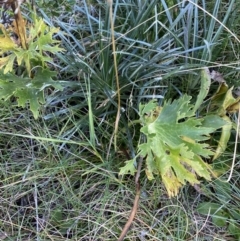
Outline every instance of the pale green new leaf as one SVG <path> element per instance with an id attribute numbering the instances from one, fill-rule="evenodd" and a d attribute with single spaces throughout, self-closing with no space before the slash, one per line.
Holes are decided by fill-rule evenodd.
<path id="1" fill-rule="evenodd" d="M 0 54 L 5 53 L 3 52 L 8 51 L 16 49 L 18 47 L 16 43 L 14 42 L 10 36 L 10 35 L 5 29 L 4 25 L 2 24 L 0 24 L 0 29 L 2 33 L 1 35 L 0 33 Z"/>
<path id="2" fill-rule="evenodd" d="M 14 54 L 12 54 L 8 56 L 8 61 L 5 66 L 4 70 L 4 74 L 5 74 L 12 71 L 13 69 L 14 62 L 15 58 Z"/>
<path id="3" fill-rule="evenodd" d="M 135 171 L 136 173 L 136 168 L 134 166 L 135 159 L 130 160 L 125 162 L 126 163 L 124 167 L 120 168 L 120 170 L 119 175 L 123 175 L 131 173 L 129 174 L 134 175 Z"/>
<path id="4" fill-rule="evenodd" d="M 65 50 L 59 47 L 58 48 L 59 41 L 53 39 L 53 35 L 59 32 L 59 28 L 50 27 L 45 24 L 43 20 L 44 19 L 35 19 L 34 25 L 30 27 L 30 32 L 28 37 L 29 45 L 29 49 L 32 51 L 38 51 L 42 54 L 42 51 L 47 51 L 52 53 L 56 53 Z"/>

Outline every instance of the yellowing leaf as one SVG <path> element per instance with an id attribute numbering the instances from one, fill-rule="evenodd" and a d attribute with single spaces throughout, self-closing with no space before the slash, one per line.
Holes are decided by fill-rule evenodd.
<path id="1" fill-rule="evenodd" d="M 173 197 L 177 195 L 182 185 L 183 184 L 179 182 L 179 181 L 175 175 L 174 176 L 172 171 L 169 171 L 171 172 L 164 174 L 166 175 L 162 175 L 162 179 L 165 186 L 167 190 L 167 191 L 169 197 Z"/>
<path id="2" fill-rule="evenodd" d="M 229 106 L 228 105 L 227 112 L 230 113 L 235 113 L 239 111 L 240 105 L 240 98 L 239 96 L 236 100 L 235 98 L 235 102 Z"/>
<path id="3" fill-rule="evenodd" d="M 3 24 L 0 24 L 0 28 L 3 33 L 3 34 L 0 35 L 0 49 L 1 53 L 4 53 L 6 51 L 13 50 L 17 48 L 18 46 L 16 44 L 11 38 L 9 33 L 7 33 Z"/>
<path id="4" fill-rule="evenodd" d="M 0 49 L 3 50 L 7 51 L 8 50 L 12 50 L 16 48 L 17 46 L 14 42 L 10 37 L 0 36 Z"/>
<path id="5" fill-rule="evenodd" d="M 142 125 L 141 131 L 146 137 L 146 142 L 138 146 L 138 156 L 145 157 L 146 169 L 147 176 L 151 181 L 156 174 L 160 175 L 170 197 L 177 195 L 179 188 L 188 182 L 192 185 L 199 184 L 197 176 L 210 180 L 212 171 L 210 166 L 203 161 L 202 157 L 208 158 L 215 153 L 209 149 L 209 144 L 202 142 L 210 138 L 212 132 L 226 124 L 219 116 L 212 115 L 205 118 L 195 118 L 194 107 L 190 102 L 191 97 L 184 94 L 181 98 L 172 102 L 165 102 L 161 109 L 154 100 L 150 101 L 146 106 L 141 105 L 140 110 Z M 133 161 L 127 162 L 126 169 L 120 170 L 128 170 L 133 173 Z"/>
<path id="6" fill-rule="evenodd" d="M 232 93 L 233 91 L 233 87 L 229 88 L 227 84 L 226 83 L 222 83 L 219 87 L 217 91 L 213 96 L 211 99 L 210 107 L 210 111 L 218 114 L 221 116 L 225 116 L 228 111 L 230 112 L 232 109 L 230 108 L 235 108 L 234 105 L 239 102 L 239 98 L 237 99 L 234 98 Z"/>
<path id="7" fill-rule="evenodd" d="M 201 74 L 201 88 L 195 105 L 191 104 L 191 96 L 185 95 L 174 101 L 166 101 L 160 108 L 156 100 L 152 100 L 145 104 L 140 104 L 139 109 L 140 121 L 142 125 L 141 132 L 144 136 L 146 141 L 138 146 L 138 154 L 134 159 L 127 162 L 125 167 L 121 168 L 120 174 L 130 173 L 134 174 L 136 170 L 134 166 L 136 159 L 140 156 L 145 159 L 145 172 L 148 179 L 152 180 L 156 175 L 160 176 L 167 190 L 169 197 L 177 196 L 180 188 L 188 182 L 192 185 L 199 184 L 198 176 L 210 181 L 212 176 L 216 177 L 216 173 L 213 171 L 211 166 L 204 161 L 204 159 L 218 156 L 224 149 L 228 140 L 229 128 L 230 128 L 228 120 L 225 120 L 226 111 L 239 108 L 234 105 L 240 101 L 235 99 L 232 94 L 232 90 L 224 83 L 221 84 L 216 94 L 212 97 L 210 107 L 210 114 L 201 118 L 197 118 L 196 112 L 202 104 L 208 93 L 211 82 L 211 78 L 207 69 L 204 69 Z M 223 135 L 220 141 L 222 150 L 217 149 L 216 153 L 210 149 L 210 145 L 206 142 L 210 137 L 211 133 L 215 132 L 218 128 L 223 128 Z"/>
<path id="8" fill-rule="evenodd" d="M 15 34 L 16 32 L 20 40 L 20 43 L 23 49 L 27 49 L 26 36 L 26 22 L 22 17 L 21 11 L 19 9 L 15 15 L 15 21 L 13 23 L 15 30 Z"/>
<path id="9" fill-rule="evenodd" d="M 232 123 L 229 117 L 228 116 L 224 116 L 223 118 L 226 122 L 226 123 L 222 128 L 221 136 L 219 142 L 218 141 L 218 146 L 216 150 L 212 160 L 214 160 L 216 159 L 226 150 L 227 144 L 230 138 L 232 126 Z"/>
<path id="10" fill-rule="evenodd" d="M 8 62 L 5 58 L 0 59 L 0 68 L 4 68 L 4 73 L 13 72 L 13 63 L 20 65 L 24 64 L 28 77 L 33 77 L 31 72 L 34 66 L 41 66 L 45 68 L 47 62 L 52 62 L 52 58 L 50 55 L 65 50 L 59 47 L 60 41 L 55 40 L 53 36 L 55 34 L 60 30 L 54 27 L 50 27 L 46 25 L 42 19 L 35 18 L 32 24 L 26 25 L 28 35 L 26 39 L 25 26 L 25 21 L 19 16 L 18 21 L 14 21 L 14 26 L 10 28 L 10 31 L 18 35 L 21 42 L 22 47 L 20 47 L 15 43 L 16 41 L 12 40 L 9 33 L 7 32 L 2 24 L 0 24 L 0 28 L 3 33 L 0 37 L 0 55 L 8 56 Z"/>
<path id="11" fill-rule="evenodd" d="M 4 57 L 0 58 L 0 69 L 1 69 L 7 64 L 9 60 L 9 56 Z"/>

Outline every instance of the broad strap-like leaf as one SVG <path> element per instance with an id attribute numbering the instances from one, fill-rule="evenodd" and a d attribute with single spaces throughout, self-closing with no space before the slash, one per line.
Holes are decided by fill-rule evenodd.
<path id="1" fill-rule="evenodd" d="M 199 108 L 203 102 L 207 95 L 209 91 L 211 83 L 211 76 L 210 72 L 208 68 L 204 68 L 201 72 L 201 88 L 197 97 L 196 104 L 195 102 L 194 108 L 194 112 L 196 112 Z"/>

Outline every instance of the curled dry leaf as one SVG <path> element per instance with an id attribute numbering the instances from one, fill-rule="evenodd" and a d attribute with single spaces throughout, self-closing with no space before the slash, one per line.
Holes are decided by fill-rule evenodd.
<path id="1" fill-rule="evenodd" d="M 222 74 L 221 73 L 214 70 L 213 69 L 210 73 L 211 79 L 219 83 L 225 83 L 226 81 L 224 79 Z"/>

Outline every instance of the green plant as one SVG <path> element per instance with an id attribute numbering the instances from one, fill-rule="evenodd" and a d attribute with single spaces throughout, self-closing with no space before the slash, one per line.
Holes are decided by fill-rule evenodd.
<path id="1" fill-rule="evenodd" d="M 195 105 L 190 103 L 191 97 L 186 95 L 181 96 L 179 99 L 175 100 L 171 103 L 170 101 L 164 103 L 162 107 L 159 106 L 155 99 L 143 105 L 141 103 L 139 108 L 140 122 L 142 126 L 140 131 L 144 135 L 143 142 L 138 145 L 138 153 L 135 158 L 127 162 L 126 166 L 120 169 L 120 174 L 135 173 L 135 164 L 139 156 L 145 159 L 145 168 L 146 174 L 149 180 L 154 179 L 154 175 L 160 175 L 170 197 L 177 195 L 180 187 L 188 181 L 191 185 L 200 184 L 195 175 L 202 177 L 208 180 L 211 180 L 212 168 L 207 163 L 203 161 L 202 157 L 208 158 L 215 153 L 210 150 L 210 146 L 205 142 L 210 138 L 210 134 L 214 132 L 226 124 L 224 120 L 217 115 L 209 115 L 196 117 L 196 112 L 201 105 L 208 92 L 211 80 L 207 70 L 202 71 L 202 87 Z"/>
<path id="2" fill-rule="evenodd" d="M 51 73 L 49 67 L 59 74 L 50 78 L 66 80 L 66 88 L 62 91 L 50 89 L 45 94 L 46 101 L 38 119 L 33 121 L 31 113 L 24 108 L 15 108 L 14 97 L 0 103 L 1 115 L 0 169 L 1 181 L 0 194 L 2 198 L 1 206 L 0 231 L 7 234 L 6 240 L 38 239 L 43 240 L 116 240 L 129 213 L 134 196 L 134 188 L 131 175 L 127 175 L 119 181 L 117 174 L 124 160 L 135 157 L 139 135 L 144 136 L 140 131 L 138 106 L 143 106 L 153 99 L 158 99 L 155 114 L 161 115 L 160 109 L 166 102 L 169 109 L 180 102 L 183 103 L 189 95 L 193 97 L 186 105 L 190 108 L 198 100 L 200 107 L 196 108 L 196 115 L 201 123 L 207 114 L 209 102 L 196 98 L 199 91 L 200 74 L 197 69 L 207 65 L 221 66 L 222 62 L 226 64 L 223 74 L 237 83 L 238 77 L 232 77 L 229 68 L 238 75 L 238 71 L 233 63 L 237 57 L 238 43 L 217 20 L 222 22 L 227 15 L 226 27 L 232 23 L 231 30 L 238 35 L 238 8 L 231 12 L 233 1 L 141 1 L 137 0 L 125 1 L 114 1 L 113 8 L 114 32 L 118 70 L 121 94 L 121 114 L 118 137 L 119 146 L 117 152 L 108 143 L 113 132 L 117 106 L 116 89 L 116 81 L 113 69 L 113 54 L 109 24 L 109 9 L 104 1 L 73 1 L 58 1 L 38 0 L 37 13 L 43 16 L 45 23 L 51 28 L 56 25 L 62 29 L 54 34 L 53 38 L 61 41 L 61 46 L 67 51 L 50 54 L 44 50 L 45 56 L 52 57 L 51 63 L 45 62 L 44 68 Z M 196 240 L 203 241 L 216 239 L 221 240 L 229 240 L 229 230 L 212 225 L 211 219 L 196 213 L 195 204 L 205 201 L 223 205 L 223 201 L 213 194 L 210 198 L 198 193 L 190 184 L 183 187 L 176 198 L 168 198 L 160 176 L 153 173 L 154 180 L 150 182 L 141 177 L 141 196 L 140 209 L 132 223 L 131 230 L 126 236 L 126 240 L 171 240 L 175 241 Z M 239 173 L 237 160 L 231 184 L 235 186 L 231 201 L 223 207 L 225 212 L 239 208 L 237 184 Z M 229 164 L 232 154 L 232 139 L 223 154 L 214 161 L 214 167 L 222 162 Z M 220 137 L 221 130 L 211 133 L 211 138 L 200 143 L 210 144 L 206 151 L 215 151 Z M 26 73 L 24 61 L 19 68 L 15 60 L 14 66 L 16 76 L 31 79 L 38 74 L 33 70 L 31 77 Z M 212 182 L 201 180 L 201 191 L 206 187 L 212 192 Z M 212 97 L 212 93 L 218 88 L 217 83 L 212 83 L 207 97 Z M 208 172 L 215 171 L 207 158 L 201 157 L 203 161 L 207 161 Z M 179 124 L 189 119 L 198 120 L 193 115 L 182 119 Z M 143 121 L 151 120 L 152 112 L 143 117 Z M 182 142 L 192 141 L 184 136 Z M 229 170 L 228 164 L 221 173 Z M 231 114 L 231 119 L 235 118 L 235 114 Z M 205 92 L 201 90 L 202 99 Z M 13 78 L 15 82 L 21 79 Z M 142 143 L 147 139 L 141 138 Z M 236 218 L 232 223 L 237 224 Z M 21 88 L 25 88 L 25 81 Z M 206 89 L 210 85 L 206 82 Z"/>
<path id="3" fill-rule="evenodd" d="M 209 188 L 213 188 L 214 192 L 206 189 L 205 191 L 206 195 L 211 200 L 200 203 L 196 209 L 200 214 L 205 215 L 210 215 L 213 223 L 215 225 L 218 227 L 226 228 L 229 232 L 232 235 L 237 239 L 235 240 L 240 240 L 240 226 L 239 222 L 240 218 L 240 214 L 239 209 L 237 204 L 239 200 L 235 196 L 239 194 L 239 188 L 232 182 L 227 182 L 227 180 L 216 180 L 210 184 Z"/>
<path id="4" fill-rule="evenodd" d="M 54 35 L 60 30 L 53 27 L 49 27 L 44 23 L 43 19 L 38 18 L 35 13 L 33 16 L 33 22 L 28 24 L 25 23 L 26 33 L 21 33 L 26 37 L 24 47 L 11 36 L 17 35 L 19 33 L 15 27 L 6 29 L 3 25 L 0 25 L 2 33 L 0 36 L 0 70 L 1 68 L 0 77 L 0 94 L 2 99 L 6 100 L 13 96 L 17 98 L 18 106 L 23 107 L 28 103 L 30 104 L 30 109 L 36 119 L 39 115 L 39 109 L 41 105 L 45 103 L 44 92 L 45 88 L 51 86 L 59 90 L 63 89 L 60 83 L 52 80 L 57 76 L 57 72 L 50 70 L 49 64 L 52 63 L 53 55 L 64 50 L 59 47 L 59 41 L 54 40 Z"/>
<path id="5" fill-rule="evenodd" d="M 119 134 L 118 139 L 125 145 L 130 147 L 132 154 L 134 150 L 134 137 L 123 140 L 121 130 L 128 125 L 128 120 L 135 120 L 137 116 L 136 111 L 141 101 L 146 101 L 152 98 L 158 98 L 160 102 L 163 97 L 169 98 L 175 90 L 186 93 L 195 92 L 199 79 L 193 69 L 204 65 L 219 64 L 214 62 L 217 57 L 216 50 L 223 48 L 226 43 L 220 39 L 225 38 L 230 14 L 233 8 L 234 1 L 231 1 L 225 15 L 219 14 L 223 4 L 220 0 L 213 6 L 207 8 L 205 0 L 200 6 L 194 2 L 166 1 L 132 1 L 124 4 L 120 1 L 116 1 L 113 6 L 114 34 L 116 45 L 116 50 L 118 73 L 121 95 L 122 114 L 119 124 Z M 73 90 L 73 96 L 66 95 L 65 101 L 71 100 L 75 105 L 74 109 L 84 105 L 83 101 L 79 104 L 77 98 L 85 99 L 87 88 L 83 80 L 87 79 L 91 82 L 90 90 L 93 94 L 91 99 L 95 118 L 104 118 L 105 122 L 101 122 L 104 130 L 104 124 L 114 122 L 116 113 L 117 99 L 116 78 L 114 73 L 113 56 L 108 8 L 105 2 L 101 1 L 92 6 L 86 2 L 76 5 L 72 13 L 64 13 L 56 20 L 49 17 L 40 9 L 49 25 L 58 24 L 67 34 L 58 33 L 58 37 L 62 40 L 63 45 L 68 54 L 57 53 L 59 63 L 64 70 L 62 77 L 69 80 L 76 79 L 80 80 L 78 85 L 69 86 L 69 91 Z M 108 146 L 109 135 L 113 132 L 113 126 L 108 125 L 108 132 L 103 139 Z M 83 118 L 79 118 L 79 125 L 85 126 L 85 114 L 83 111 Z M 174 90 L 166 91 L 173 86 Z M 214 30 L 210 34 L 208 29 Z M 222 21 L 221 25 L 217 20 Z M 94 11 L 90 11 L 93 6 Z M 199 8 L 201 6 L 205 9 Z"/>

